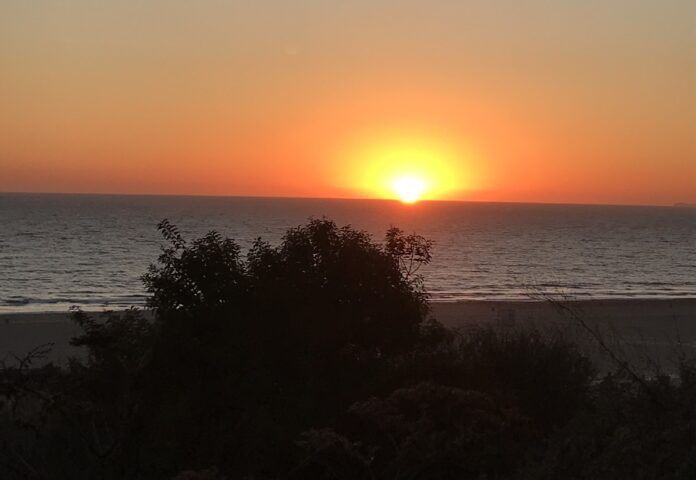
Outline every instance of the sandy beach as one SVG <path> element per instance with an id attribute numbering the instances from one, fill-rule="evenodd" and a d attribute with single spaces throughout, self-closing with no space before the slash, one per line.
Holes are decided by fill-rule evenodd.
<path id="1" fill-rule="evenodd" d="M 654 357 L 661 365 L 669 366 L 678 350 L 689 356 L 696 357 L 696 299 L 652 300 L 594 300 L 565 302 L 564 304 L 575 311 L 593 328 L 601 332 L 613 346 L 624 349 L 628 357 L 637 360 L 646 356 Z M 560 331 L 572 338 L 576 339 L 595 357 L 594 346 L 574 319 L 547 302 L 487 301 L 447 302 L 433 302 L 431 315 L 449 328 L 468 329 L 488 325 L 504 329 L 523 328 L 529 326 Z M 79 333 L 79 328 L 71 322 L 67 313 L 0 313 L 0 359 L 20 356 L 39 345 L 53 343 L 53 348 L 47 360 L 60 363 L 70 356 L 80 356 L 81 350 L 70 345 L 68 340 Z"/>
<path id="2" fill-rule="evenodd" d="M 696 299 L 672 299 L 668 300 L 636 299 L 621 300 L 599 300 L 567 301 L 562 303 L 563 307 L 572 310 L 572 315 L 549 302 L 506 302 L 486 301 L 443 303 L 432 303 L 432 315 L 448 327 L 467 330 L 485 325 L 503 329 L 534 327 L 555 333 L 559 332 L 579 345 L 583 351 L 592 358 L 601 370 L 614 367 L 585 326 L 599 334 L 609 347 L 632 364 L 640 368 L 650 369 L 657 366 L 666 371 L 673 371 L 680 356 L 696 358 Z"/>
<path id="3" fill-rule="evenodd" d="M 658 337 L 667 331 L 676 329 L 689 338 L 696 339 L 696 299 L 652 300 L 637 299 L 627 300 L 588 300 L 559 302 L 564 306 L 571 309 L 583 318 L 606 327 L 611 327 L 624 334 L 640 331 L 651 337 Z M 562 326 L 569 324 L 569 317 L 549 302 L 535 301 L 518 302 L 514 301 L 469 301 L 471 302 L 432 303 L 432 315 L 448 327 L 461 328 L 490 323 L 504 327 L 510 327 L 534 324 L 539 326 L 554 325 Z"/>

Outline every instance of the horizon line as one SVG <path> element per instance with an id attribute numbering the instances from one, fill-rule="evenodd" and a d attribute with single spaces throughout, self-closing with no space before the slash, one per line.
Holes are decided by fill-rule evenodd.
<path id="1" fill-rule="evenodd" d="M 57 192 L 35 191 L 0 191 L 0 195 L 54 195 L 77 196 L 111 196 L 134 197 L 179 197 L 261 199 L 315 200 L 370 201 L 382 201 L 398 203 L 404 203 L 396 198 L 360 197 L 333 197 L 311 196 L 271 195 L 246 195 L 224 194 L 182 194 L 160 193 L 130 193 L 108 192 Z M 561 202 L 541 201 L 513 201 L 491 200 L 437 199 L 422 199 L 414 204 L 425 203 L 460 203 L 493 204 L 542 205 L 573 206 L 602 206 L 671 208 L 683 205 L 690 206 L 694 204 L 687 202 L 676 202 L 669 204 L 612 203 Z"/>

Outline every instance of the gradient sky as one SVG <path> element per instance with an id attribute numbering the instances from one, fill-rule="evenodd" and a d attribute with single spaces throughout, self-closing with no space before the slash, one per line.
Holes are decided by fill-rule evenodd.
<path id="1" fill-rule="evenodd" d="M 696 3 L 692 0 L 536 0 L 467 2 L 459 0 L 244 1 L 198 0 L 105 1 L 91 0 L 53 1 L 2 0 L 0 12 L 0 191 L 91 192 L 348 197 L 380 195 L 365 180 L 378 152 L 406 152 L 411 144 L 428 151 L 454 173 L 444 198 L 477 200 L 660 204 L 696 201 Z"/>

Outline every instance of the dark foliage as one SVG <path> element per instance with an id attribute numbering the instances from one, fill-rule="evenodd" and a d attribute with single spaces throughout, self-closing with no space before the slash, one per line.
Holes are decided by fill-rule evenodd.
<path id="1" fill-rule="evenodd" d="M 312 220 L 306 225 L 289 231 L 278 248 L 258 240 L 244 260 L 236 243 L 213 232 L 188 245 L 171 225 L 165 222 L 160 226 L 170 244 L 144 278 L 155 314 L 158 335 L 154 339 L 147 382 L 148 422 L 157 437 L 150 439 L 153 450 L 160 444 L 172 447 L 159 450 L 157 464 L 196 466 L 216 464 L 235 474 L 280 469 L 291 462 L 289 447 L 301 430 L 330 420 L 369 392 L 371 378 L 393 358 L 414 348 L 428 307 L 421 279 L 412 274 L 417 266 L 429 260 L 429 242 L 391 229 L 385 247 L 372 242 L 367 234 L 323 220 Z"/>
<path id="2" fill-rule="evenodd" d="M 447 342 L 441 341 L 436 350 L 430 349 L 416 357 L 406 373 L 420 380 L 482 391 L 492 395 L 509 408 L 515 408 L 525 415 L 533 419 L 540 428 L 548 431 L 569 420 L 586 401 L 590 381 L 595 375 L 594 368 L 589 360 L 578 352 L 574 344 L 557 335 L 545 334 L 533 329 L 506 331 L 490 329 L 478 329 L 462 335 L 452 335 Z"/>
<path id="3" fill-rule="evenodd" d="M 383 399 L 375 398 L 353 405 L 341 423 L 345 437 L 331 430 L 311 431 L 304 434 L 300 444 L 306 449 L 307 457 L 294 473 L 293 478 L 421 479 L 507 478 L 524 460 L 528 445 L 537 438 L 531 421 L 512 410 L 503 408 L 488 396 L 479 392 L 428 384 L 420 384 L 413 387 L 399 389 Z"/>
<path id="4" fill-rule="evenodd" d="M 12 479 L 329 479 L 575 479 L 693 478 L 696 471 L 696 372 L 686 361 L 678 378 L 639 376 L 622 365 L 616 374 L 598 378 L 592 364 L 562 337 L 528 330 L 453 332 L 428 317 L 427 296 L 418 269 L 430 261 L 432 244 L 422 237 L 391 228 L 381 245 L 364 233 L 323 219 L 288 231 L 279 247 L 258 240 L 245 256 L 235 242 L 212 232 L 190 243 L 166 220 L 159 225 L 167 244 L 144 278 L 153 315 L 133 309 L 96 318 L 77 310 L 72 316 L 83 332 L 72 343 L 85 349 L 86 357 L 71 360 L 67 367 L 35 367 L 45 350 L 40 348 L 21 359 L 0 366 L 0 477 Z"/>
<path id="5" fill-rule="evenodd" d="M 593 400 L 589 408 L 581 410 L 565 427 L 551 436 L 544 456 L 529 473 L 527 478 L 539 479 L 566 478 L 587 480 L 632 479 L 668 479 L 681 480 L 696 478 L 696 370 L 693 365 L 683 363 L 678 378 L 660 376 L 645 379 L 645 385 L 635 383 L 625 374 L 608 376 L 595 386 Z"/>

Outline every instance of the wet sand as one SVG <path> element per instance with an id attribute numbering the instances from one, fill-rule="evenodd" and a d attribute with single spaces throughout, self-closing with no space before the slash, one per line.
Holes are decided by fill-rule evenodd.
<path id="1" fill-rule="evenodd" d="M 647 355 L 654 357 L 663 365 L 668 365 L 677 350 L 696 358 L 696 299 L 656 300 L 594 300 L 563 302 L 592 327 L 599 331 L 615 346 L 626 349 L 629 357 L 636 359 Z M 582 342 L 594 358 L 596 352 L 591 352 L 593 346 L 574 317 L 560 311 L 548 302 L 469 301 L 445 303 L 433 302 L 431 315 L 447 326 L 464 330 L 487 325 L 504 329 L 534 327 L 559 331 Z M 80 356 L 81 350 L 70 345 L 70 339 L 79 333 L 79 328 L 71 322 L 67 313 L 0 313 L 0 359 L 20 356 L 39 345 L 50 343 L 55 344 L 47 360 L 61 363 L 70 356 Z"/>

